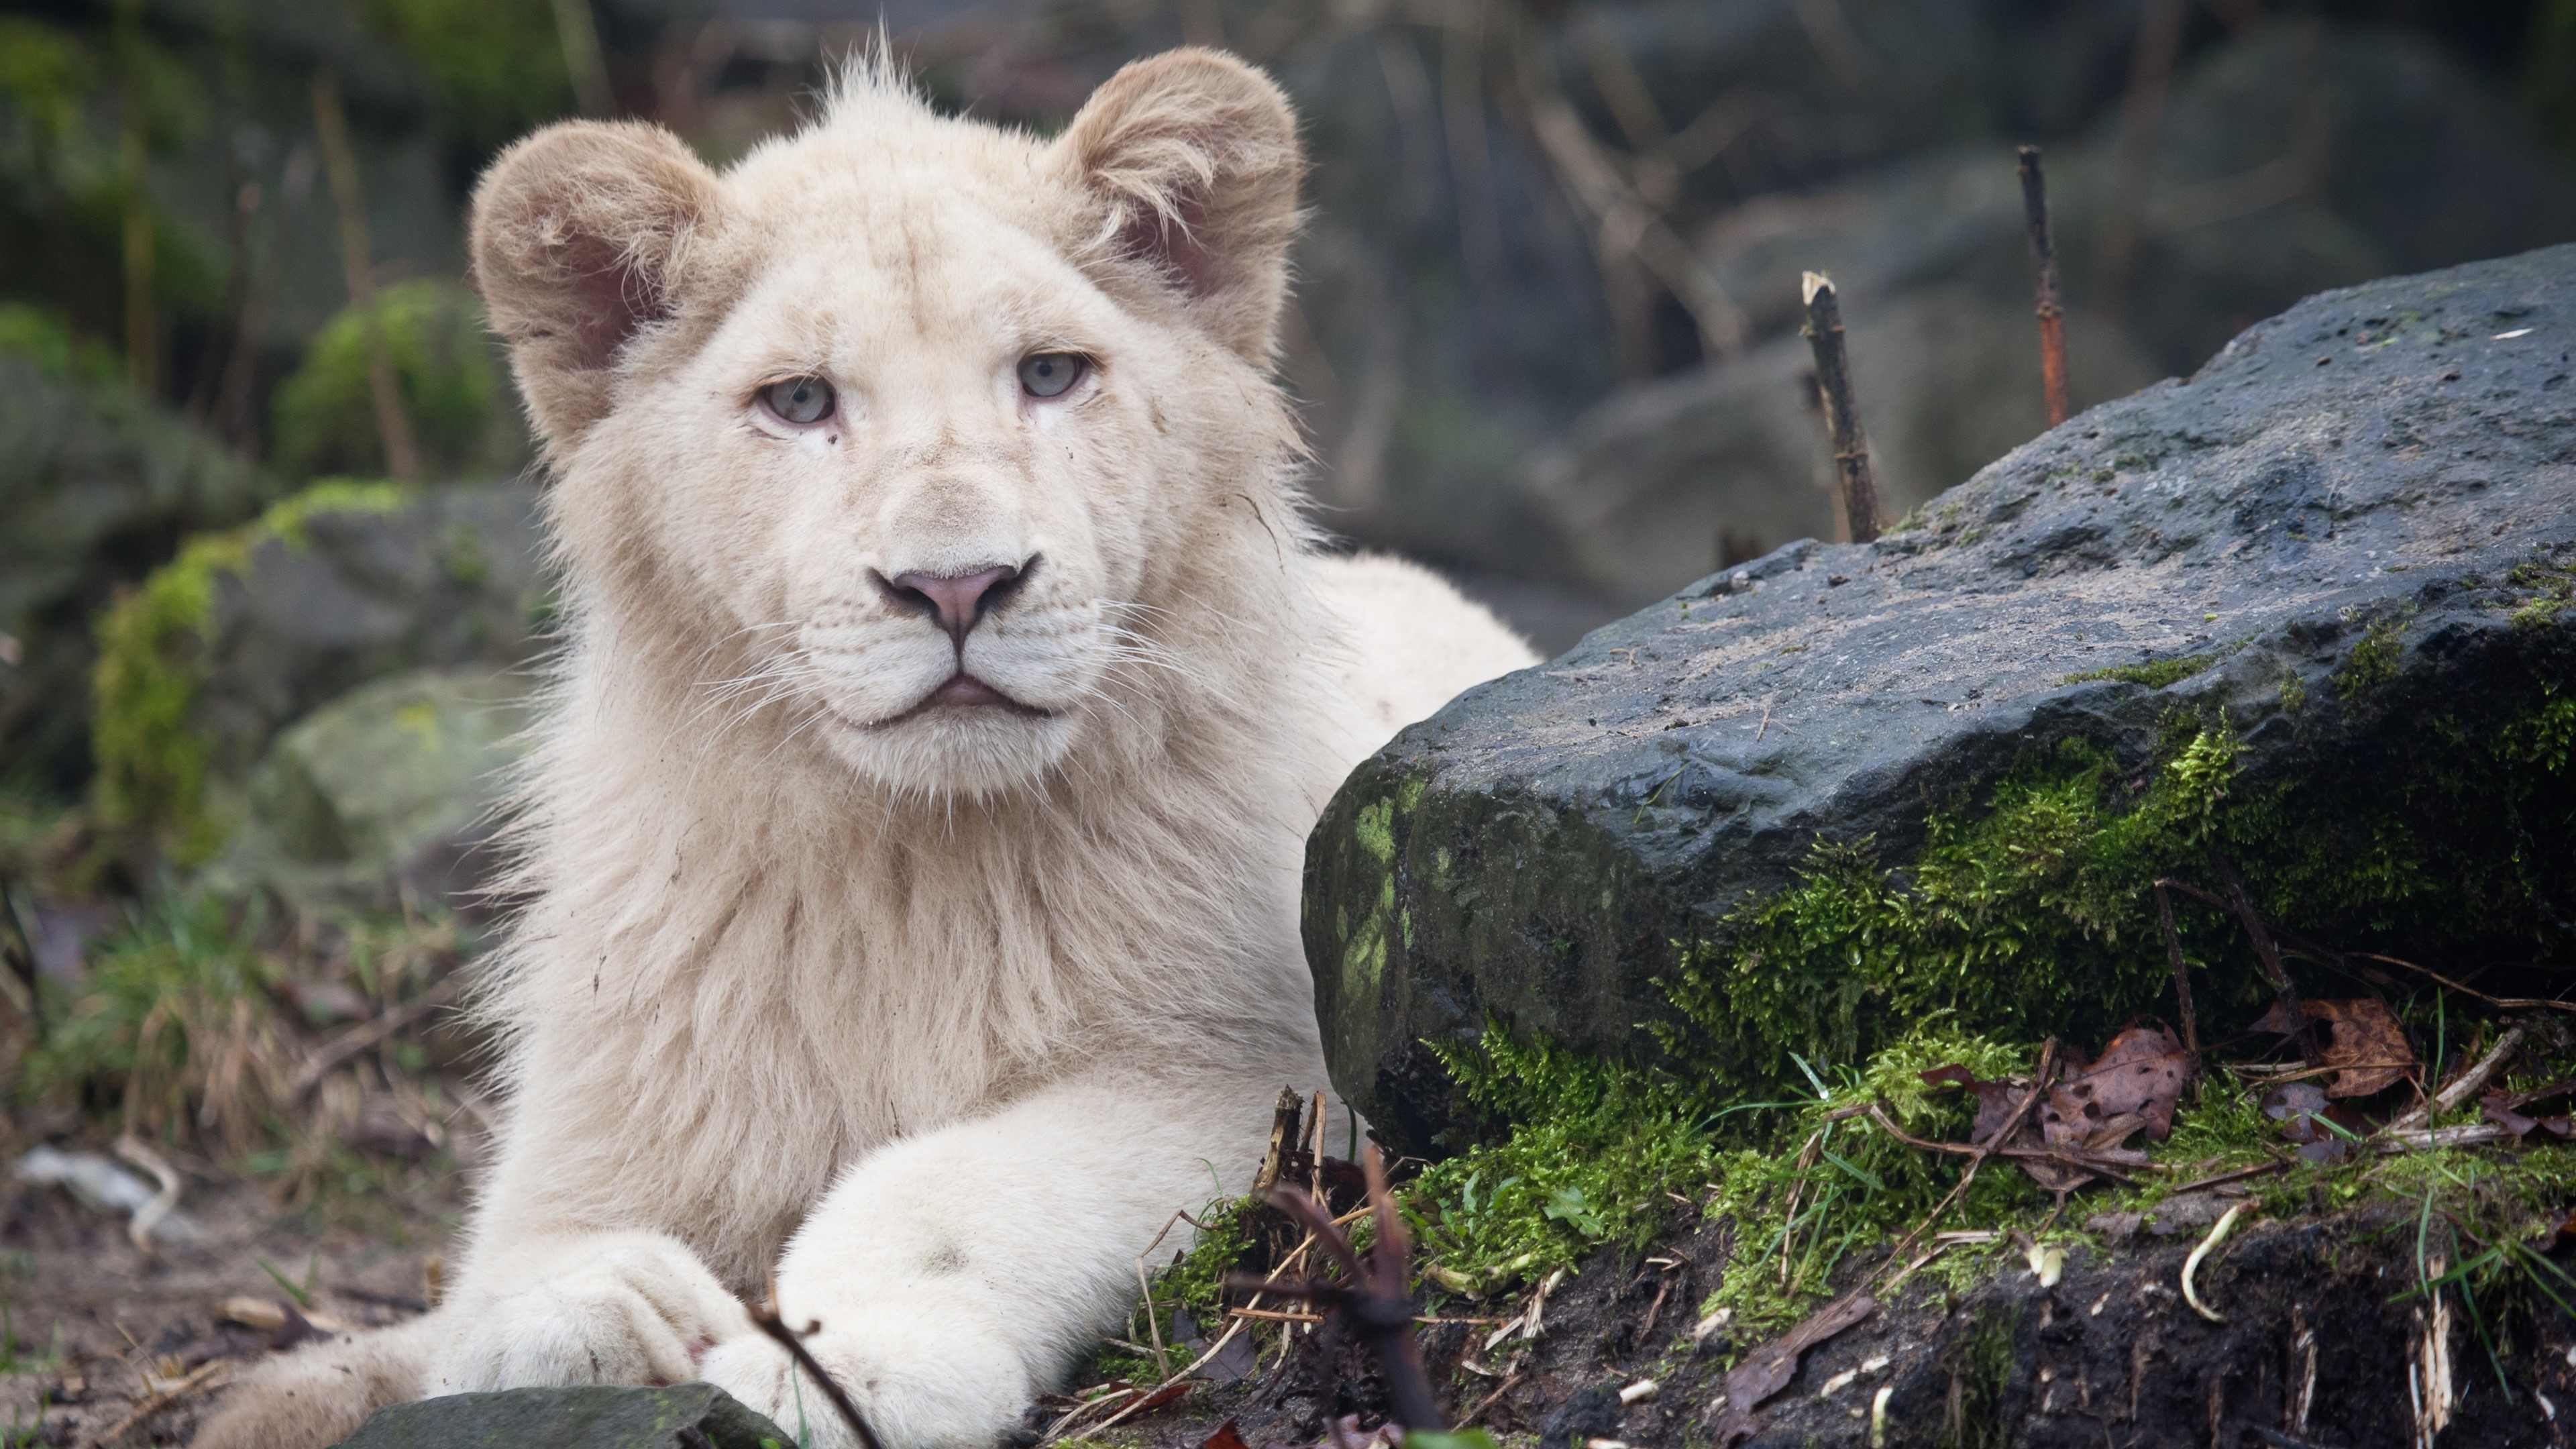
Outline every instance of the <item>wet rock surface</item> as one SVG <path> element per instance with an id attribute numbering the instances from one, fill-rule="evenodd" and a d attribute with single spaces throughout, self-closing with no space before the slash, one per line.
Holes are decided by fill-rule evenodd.
<path id="1" fill-rule="evenodd" d="M 2143 764 L 2178 710 L 2227 721 L 2246 784 L 2403 769 L 2426 744 L 2406 733 L 2436 708 L 2491 722 L 2546 696 L 2569 664 L 2556 590 L 2561 548 L 2576 541 L 2576 246 L 2322 294 L 2241 335 L 2197 373 L 2092 410 L 2004 457 L 1871 546 L 1792 544 L 1597 631 L 1560 659 L 1477 689 L 1399 737 L 1348 779 L 1309 841 L 1304 932 L 1335 1078 L 1398 1146 L 1427 1147 L 1456 1110 L 1422 1039 L 1465 1040 L 1490 1016 L 1596 1054 L 1633 1051 L 1639 1023 L 1670 1013 L 1658 981 L 1737 904 L 1787 885 L 1818 842 L 1872 842 L 1893 861 L 1919 846 L 1931 808 L 1966 796 L 2036 750 L 2080 738 Z"/>
<path id="2" fill-rule="evenodd" d="M 767 1449 L 794 1444 L 795 1437 L 710 1384 L 687 1384 L 664 1388 L 578 1387 L 461 1394 L 392 1406 L 375 1413 L 345 1444 L 346 1449 L 523 1449 L 540 1445 L 555 1449 Z"/>

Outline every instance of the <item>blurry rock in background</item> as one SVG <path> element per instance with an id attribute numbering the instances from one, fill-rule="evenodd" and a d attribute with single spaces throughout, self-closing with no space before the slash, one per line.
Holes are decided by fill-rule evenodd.
<path id="1" fill-rule="evenodd" d="M 431 842 L 479 818 L 503 790 L 497 771 L 516 756 L 499 724 L 463 726 L 466 715 L 514 709 L 554 605 L 538 562 L 532 488 L 515 483 L 402 490 L 388 485 L 323 485 L 273 507 L 253 526 L 197 540 L 102 619 L 97 725 L 98 809 L 105 824 L 147 837 L 161 857 L 190 865 L 212 860 L 247 820 L 258 819 L 266 834 L 226 859 L 237 876 L 269 861 L 315 868 L 256 877 L 292 899 L 340 896 L 390 902 L 397 878 Z M 455 796 L 429 832 L 414 819 L 428 779 Z M 411 678 L 409 689 L 356 701 L 349 691 L 397 675 Z M 421 669 L 466 670 L 479 681 L 516 669 L 513 682 L 468 687 Z M 428 731 L 411 755 L 396 747 L 408 720 Z"/>
<path id="2" fill-rule="evenodd" d="M 0 304 L 0 759 L 5 775 L 65 794 L 76 791 L 89 773 L 89 678 L 94 660 L 90 624 L 119 581 L 137 578 L 194 531 L 231 524 L 255 513 L 272 489 L 261 473 L 189 427 L 183 417 L 134 392 L 44 313 Z"/>
<path id="3" fill-rule="evenodd" d="M 449 903 L 473 917 L 487 916 L 498 858 L 489 843 L 496 825 L 491 817 L 508 784 L 505 771 L 524 752 L 533 679 L 525 672 L 466 669 L 417 669 L 362 685 L 305 716 L 275 738 L 248 779 L 248 814 L 206 872 L 209 885 L 230 895 L 265 889 L 308 911 L 397 909 L 410 898 Z"/>
<path id="4" fill-rule="evenodd" d="M 2079 408 L 2195 367 L 2238 329 L 2316 290 L 2576 237 L 2576 0 L 2429 7 L 2399 0 L 991 0 L 298 0 L 277 6 L 149 0 L 129 8 L 0 16 L 0 556 L 0 788 L 69 802 L 184 862 L 320 861 L 273 789 L 299 751 L 369 735 L 316 714 L 354 688 L 418 670 L 503 670 L 529 657 L 542 611 L 529 489 L 448 491 L 525 465 L 530 441 L 463 276 L 462 213 L 472 179 L 498 148 L 539 123 L 579 113 L 660 121 L 720 163 L 814 114 L 834 65 L 884 32 L 939 107 L 1050 130 L 1125 60 L 1184 42 L 1224 45 L 1271 69 L 1297 97 L 1316 167 L 1281 368 L 1305 410 L 1319 517 L 1352 545 L 1409 553 L 1447 571 L 1550 649 L 1718 567 L 1840 529 L 1796 311 L 1802 270 L 1834 275 L 1889 512 L 1903 513 L 2040 432 L 2043 422 L 2013 145 L 2046 149 Z M 399 473 L 407 450 L 420 482 L 360 508 L 346 489 L 243 535 L 222 533 L 321 478 Z M 341 824 L 390 809 L 330 798 Z M 370 882 L 427 867 L 369 859 Z M 95 669 L 111 703 L 102 719 L 82 685 Z"/>

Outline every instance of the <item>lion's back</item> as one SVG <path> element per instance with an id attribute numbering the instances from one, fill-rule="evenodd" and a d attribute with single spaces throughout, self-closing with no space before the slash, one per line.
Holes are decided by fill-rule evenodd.
<path id="1" fill-rule="evenodd" d="M 1350 648 L 1342 672 L 1348 758 L 1341 762 L 1346 770 L 1406 726 L 1428 717 L 1468 687 L 1539 662 L 1533 649 L 1489 611 L 1422 566 L 1389 556 L 1364 554 L 1318 560 L 1316 590 L 1340 621 Z"/>

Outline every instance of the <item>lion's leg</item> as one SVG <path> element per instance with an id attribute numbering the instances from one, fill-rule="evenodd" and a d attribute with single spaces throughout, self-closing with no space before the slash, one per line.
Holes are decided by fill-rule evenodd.
<path id="1" fill-rule="evenodd" d="M 1138 1073 L 1117 1084 L 1095 1079 L 1051 1088 L 990 1117 L 892 1144 L 850 1169 L 799 1230 L 779 1264 L 780 1307 L 790 1324 L 821 1323 L 808 1346 L 853 1393 L 890 1449 L 988 1449 L 1030 1403 L 1124 1317 L 1135 1299 L 1135 1257 L 1179 1208 L 1196 1209 L 1221 1192 L 1240 1192 L 1254 1167 L 1282 1078 L 1155 1080 Z M 800 1396 L 781 1350 L 753 1335 L 724 1343 L 705 1359 L 704 1376 L 786 1425 L 796 1423 Z M 844 1449 L 852 1442 L 809 1384 L 800 1393 L 814 1445 Z"/>
<path id="2" fill-rule="evenodd" d="M 263 1365 L 228 1390 L 216 1411 L 193 1440 L 198 1449 L 318 1449 L 344 1441 L 375 1409 L 420 1396 L 425 1365 L 445 1325 L 434 1315 L 387 1329 L 348 1335 L 309 1345 Z"/>

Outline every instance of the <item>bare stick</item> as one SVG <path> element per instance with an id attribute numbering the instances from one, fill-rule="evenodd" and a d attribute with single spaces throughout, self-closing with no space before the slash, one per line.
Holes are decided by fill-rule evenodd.
<path id="1" fill-rule="evenodd" d="M 2305 1013 L 2302 1001 L 2287 973 L 2271 931 L 2253 905 L 2241 875 L 2224 855 L 2212 850 L 2210 859 L 2226 890 L 2229 902 L 2252 940 L 2265 971 L 2280 994 L 2296 1030 L 2301 1053 L 2308 1061 L 2322 1061 L 2322 1050 L 2313 1020 Z"/>
<path id="2" fill-rule="evenodd" d="M 334 1068 L 427 1017 L 453 999 L 458 988 L 458 977 L 451 975 L 434 984 L 413 1001 L 347 1030 L 317 1048 L 299 1068 L 290 1089 L 290 1098 L 300 1100 L 311 1093 Z"/>
<path id="3" fill-rule="evenodd" d="M 843 1386 L 813 1356 L 803 1343 L 803 1336 L 785 1324 L 778 1310 L 775 1286 L 773 1282 L 767 1304 L 748 1305 L 749 1317 L 758 1329 L 782 1345 L 801 1369 L 813 1379 L 855 1434 L 864 1449 L 883 1449 L 883 1445 Z M 819 1330 L 819 1323 L 812 1323 L 803 1331 L 808 1334 Z"/>
<path id="4" fill-rule="evenodd" d="M 2423 1103 L 2387 1123 L 2392 1134 L 2425 1128 L 2436 1116 L 2455 1110 L 2487 1084 L 2504 1066 L 2528 1036 L 2528 1029 L 2520 1024 L 2505 1030 L 2486 1054 L 2446 1086 L 2428 1103 Z"/>
<path id="5" fill-rule="evenodd" d="M 2576 1013 L 2576 1002 L 2538 998 L 2500 998 L 2488 995 L 2425 967 L 2403 959 L 2376 953 L 2356 952 L 2352 957 L 2396 965 L 2423 975 L 2448 989 L 2462 993 L 2499 1009 L 2518 1010 L 2544 1009 Z"/>
<path id="6" fill-rule="evenodd" d="M 2039 322 L 2044 393 L 2049 427 L 2054 428 L 2071 417 L 2060 299 L 2059 276 L 2039 147 L 2023 146 L 2018 149 L 2018 167 L 2035 278 L 2035 312 Z"/>
<path id="7" fill-rule="evenodd" d="M 360 173 L 350 138 L 342 95 L 335 72 L 327 66 L 314 74 L 313 91 L 316 131 L 338 217 L 342 258 L 351 307 L 361 320 L 368 353 L 371 391 L 388 473 L 396 480 L 410 482 L 420 478 L 421 462 L 410 420 L 402 401 L 375 300 L 370 241 Z"/>
<path id="8" fill-rule="evenodd" d="M 2158 909 L 2161 934 L 2168 953 L 2175 986 L 2186 1052 L 2197 1062 L 2199 1054 L 2196 1032 L 2196 1020 L 2185 961 L 2179 941 L 2167 882 L 2158 880 L 2153 887 Z"/>
<path id="9" fill-rule="evenodd" d="M 1873 541 L 1880 533 L 1878 499 L 1865 438 L 1855 405 L 1836 290 L 1829 276 L 1809 271 L 1803 275 L 1802 294 L 1808 316 L 1804 332 L 1811 344 L 1840 484 L 1842 501 L 1852 543 Z"/>

